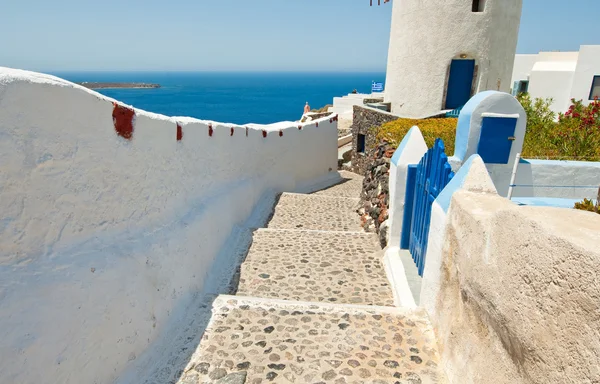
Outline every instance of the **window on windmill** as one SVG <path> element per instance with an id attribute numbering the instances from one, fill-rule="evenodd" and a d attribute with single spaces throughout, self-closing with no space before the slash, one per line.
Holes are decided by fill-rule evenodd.
<path id="1" fill-rule="evenodd" d="M 596 75 L 593 79 L 590 93 L 589 100 L 595 100 L 596 98 L 600 98 L 600 75 Z"/>
<path id="2" fill-rule="evenodd" d="M 365 135 L 361 134 L 358 134 L 357 137 L 357 153 L 365 153 Z"/>
<path id="3" fill-rule="evenodd" d="M 473 0 L 472 7 L 472 12 L 484 12 L 485 6 L 485 1 L 487 0 Z"/>

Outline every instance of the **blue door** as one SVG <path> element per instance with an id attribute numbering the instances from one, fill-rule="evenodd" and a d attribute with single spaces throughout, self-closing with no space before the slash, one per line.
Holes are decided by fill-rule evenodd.
<path id="1" fill-rule="evenodd" d="M 508 164 L 512 147 L 512 144 L 515 139 L 514 135 L 516 130 L 517 118 L 509 117 L 484 117 L 483 119 L 478 148 L 478 153 L 484 162 L 490 164 Z"/>
<path id="2" fill-rule="evenodd" d="M 448 162 L 443 141 L 438 138 L 431 149 L 425 154 L 418 165 L 414 168 L 409 168 L 409 177 L 407 181 L 407 197 L 409 197 L 409 192 L 412 188 L 412 205 L 406 204 L 402 233 L 402 241 L 401 245 L 405 247 L 408 239 L 408 247 L 417 266 L 419 275 L 423 276 L 431 216 L 432 204 L 454 175 Z"/>
<path id="3" fill-rule="evenodd" d="M 470 98 L 475 67 L 475 60 L 460 60 L 456 59 L 451 61 L 451 64 L 447 90 L 445 109 L 456 109 L 465 105 Z"/>

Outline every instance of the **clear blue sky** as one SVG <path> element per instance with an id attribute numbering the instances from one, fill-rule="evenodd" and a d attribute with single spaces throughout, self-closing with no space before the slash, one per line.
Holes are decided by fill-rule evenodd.
<path id="1" fill-rule="evenodd" d="M 271 70 L 377 71 L 385 69 L 390 22 L 391 4 L 370 7 L 368 0 L 4 0 L 0 8 L 3 20 L 0 24 L 0 65 L 41 71 L 86 70 Z M 525 0 L 518 49 L 518 53 L 535 53 L 541 50 L 577 50 L 580 44 L 600 44 L 597 28 L 600 11 L 600 0 Z"/>

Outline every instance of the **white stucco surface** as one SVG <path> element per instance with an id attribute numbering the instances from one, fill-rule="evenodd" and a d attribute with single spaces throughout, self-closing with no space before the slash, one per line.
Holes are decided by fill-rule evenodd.
<path id="1" fill-rule="evenodd" d="M 443 279 L 441 266 L 443 262 L 443 247 L 447 237 L 446 227 L 448 226 L 448 212 L 451 207 L 452 196 L 457 192 L 465 190 L 479 193 L 483 195 L 498 195 L 481 157 L 474 154 L 464 165 L 445 188 L 432 205 L 431 218 L 423 278 L 420 295 L 420 305 L 431 314 L 435 314 L 437 302 Z"/>
<path id="2" fill-rule="evenodd" d="M 571 199 L 596 198 L 600 181 L 600 162 L 557 161 L 547 160 L 532 160 L 524 159 L 519 164 L 515 181 L 516 186 L 513 192 L 513 197 L 547 197 Z M 488 171 L 500 195 L 507 196 L 512 171 L 503 165 L 487 164 Z"/>
<path id="3" fill-rule="evenodd" d="M 600 218 L 595 213 L 555 208 L 520 207 L 499 196 L 462 190 L 453 194 L 443 241 L 438 294 L 428 309 L 438 340 L 442 363 L 450 383 L 463 384 L 494 383 L 498 384 L 594 383 L 600 376 L 600 339 L 597 332 L 600 327 L 599 283 L 596 272 L 600 266 L 600 253 L 597 245 L 600 240 Z"/>
<path id="4" fill-rule="evenodd" d="M 551 108 L 556 112 L 566 112 L 570 104 L 570 95 L 576 66 L 576 62 L 537 62 L 533 69 L 530 76 L 529 93 L 532 98 L 552 98 Z"/>
<path id="5" fill-rule="evenodd" d="M 427 145 L 419 128 L 416 126 L 411 128 L 402 141 L 392 158 L 390 166 L 389 193 L 389 222 L 390 231 L 389 244 L 392 246 L 400 246 L 400 242 L 402 230 L 404 211 L 406 196 L 406 189 L 408 166 L 418 164 L 428 149 Z"/>
<path id="6" fill-rule="evenodd" d="M 579 57 L 573 80 L 570 97 L 579 100 L 583 100 L 587 106 L 590 102 L 589 98 L 594 76 L 600 75 L 600 45 L 596 45 L 592 46 L 581 46 L 578 58 Z"/>
<path id="7" fill-rule="evenodd" d="M 521 15 L 522 0 L 486 0 L 484 12 L 472 12 L 472 0 L 405 0 L 393 2 L 392 20 L 386 80 L 386 102 L 391 102 L 393 113 L 408 117 L 420 118 L 438 113 L 444 109 L 444 94 L 446 86 L 448 70 L 452 60 L 462 55 L 470 59 L 475 59 L 477 68 L 477 77 L 475 81 L 474 93 L 487 90 L 496 90 L 508 92 L 512 86 L 511 80 Z"/>
<path id="8" fill-rule="evenodd" d="M 0 273 L 0 383 L 111 383 L 127 371 L 142 382 L 139 375 L 150 374 L 154 358 L 177 346 L 170 334 L 183 324 L 190 325 L 189 313 L 198 314 L 198 308 L 190 308 L 200 294 L 220 293 L 227 282 L 217 277 L 234 266 L 221 264 L 233 243 L 252 217 L 268 215 L 274 194 L 280 191 L 308 191 L 317 184 L 337 179 L 337 123 L 327 118 L 298 127 L 297 123 L 242 127 L 187 118 L 172 118 L 135 109 L 134 132 L 130 141 L 118 136 L 112 123 L 113 99 L 51 76 L 0 67 Z M 182 126 L 183 139 L 176 141 L 177 123 Z M 209 123 L 214 133 L 209 137 Z"/>
<path id="9" fill-rule="evenodd" d="M 529 87 L 528 91 L 532 97 L 547 98 L 552 98 L 554 101 L 551 107 L 556 113 L 563 113 L 567 111 L 571 99 L 582 100 L 586 106 L 590 102 L 589 98 L 594 76 L 600 75 L 600 45 L 585 45 L 580 47 L 580 52 L 543 52 L 533 55 L 516 55 L 512 79 L 512 83 L 522 80 L 529 80 Z"/>

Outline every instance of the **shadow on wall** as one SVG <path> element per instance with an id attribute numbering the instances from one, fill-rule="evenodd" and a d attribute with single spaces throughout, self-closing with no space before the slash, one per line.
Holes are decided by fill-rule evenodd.
<path id="1" fill-rule="evenodd" d="M 203 328 L 199 313 L 208 309 L 211 302 L 202 296 L 223 292 L 221 276 L 232 276 L 232 263 L 241 257 L 231 244 L 245 244 L 245 229 L 253 215 L 268 217 L 268 197 L 283 191 L 305 191 L 336 181 L 337 125 L 333 115 L 304 124 L 288 122 L 269 125 L 236 126 L 187 118 L 176 119 L 137 110 L 56 77 L 0 67 L 0 158 L 2 165 L 0 181 L 0 291 L 3 295 L 0 310 L 0 382 L 115 382 L 122 373 L 139 383 L 160 360 L 172 368 L 165 376 L 174 375 L 186 363 L 168 355 L 171 347 L 193 348 L 193 341 L 172 332 L 185 332 L 173 324 L 188 324 L 184 329 Z"/>

